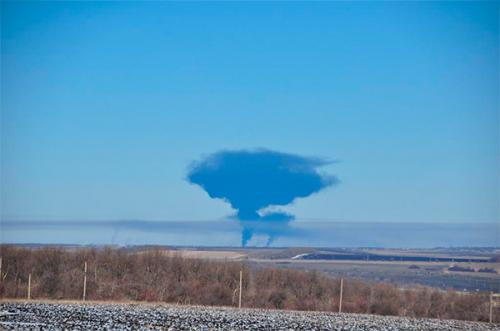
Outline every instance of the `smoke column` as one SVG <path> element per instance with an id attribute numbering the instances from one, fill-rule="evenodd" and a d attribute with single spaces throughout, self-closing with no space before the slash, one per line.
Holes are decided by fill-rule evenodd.
<path id="1" fill-rule="evenodd" d="M 338 182 L 335 177 L 321 174 L 315 169 L 330 163 L 325 160 L 261 149 L 256 150 L 219 151 L 192 164 L 188 171 L 187 179 L 190 183 L 198 185 L 204 189 L 211 198 L 218 198 L 228 202 L 237 211 L 235 218 L 242 224 L 242 246 L 245 246 L 255 233 L 262 233 L 268 236 L 268 246 L 278 236 L 286 231 L 289 222 L 293 220 L 295 216 L 279 211 L 275 211 L 262 214 L 262 210 L 272 206 L 284 206 L 290 204 L 297 198 L 304 198 Z"/>

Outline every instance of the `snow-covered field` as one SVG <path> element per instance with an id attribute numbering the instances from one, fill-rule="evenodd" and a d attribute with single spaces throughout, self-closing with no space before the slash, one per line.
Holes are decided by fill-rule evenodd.
<path id="1" fill-rule="evenodd" d="M 394 331 L 398 330 L 427 331 L 467 331 L 500 330 L 500 326 L 486 323 L 467 322 L 450 320 L 416 319 L 353 314 L 342 314 L 315 312 L 307 312 L 246 309 L 239 310 L 231 308 L 191 306 L 137 304 L 97 304 L 93 303 L 83 304 L 71 303 L 1 302 L 0 307 L 0 329 L 11 330 L 136 330 L 295 330 L 309 330 Z"/>

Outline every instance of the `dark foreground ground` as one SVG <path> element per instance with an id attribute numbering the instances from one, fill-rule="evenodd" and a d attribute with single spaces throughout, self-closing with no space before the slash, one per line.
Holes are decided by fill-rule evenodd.
<path id="1" fill-rule="evenodd" d="M 369 331 L 453 331 L 467 331 L 500 330 L 500 326 L 491 324 L 450 320 L 416 319 L 367 315 L 287 311 L 276 311 L 249 309 L 238 310 L 232 308 L 137 304 L 85 304 L 1 302 L 0 307 L 0 330 L 168 330 L 334 330 Z"/>

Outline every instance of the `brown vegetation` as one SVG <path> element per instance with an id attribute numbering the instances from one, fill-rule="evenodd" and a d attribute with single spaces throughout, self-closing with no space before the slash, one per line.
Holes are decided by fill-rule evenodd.
<path id="1" fill-rule="evenodd" d="M 166 255 L 158 250 L 149 250 L 140 254 L 112 248 L 71 250 L 58 248 L 27 249 L 4 245 L 0 246 L 3 265 L 0 286 L 0 296 L 11 298 L 26 298 L 28 274 L 32 273 L 31 297 L 37 299 L 81 299 L 83 290 L 83 265 L 87 260 L 87 300 L 114 300 L 159 301 L 185 304 L 230 306 L 236 304 L 239 279 L 239 269 L 243 268 L 243 304 L 247 307 L 306 310 L 338 311 L 339 281 L 316 271 L 306 271 L 271 269 L 252 270 L 238 262 L 209 261 L 198 259 L 186 259 L 174 254 Z M 355 280 L 344 280 L 343 312 L 471 320 L 488 321 L 488 293 L 471 293 L 467 294 L 421 287 L 402 289 L 389 284 L 371 284 Z"/>

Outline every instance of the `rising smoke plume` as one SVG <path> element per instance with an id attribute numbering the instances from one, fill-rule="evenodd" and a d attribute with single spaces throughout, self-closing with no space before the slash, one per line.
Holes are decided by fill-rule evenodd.
<path id="1" fill-rule="evenodd" d="M 318 158 L 312 158 L 260 149 L 257 150 L 220 151 L 192 164 L 187 175 L 188 181 L 203 188 L 211 198 L 218 198 L 227 201 L 237 211 L 235 218 L 242 224 L 242 246 L 245 246 L 255 233 L 261 233 L 268 236 L 268 245 L 279 235 L 285 232 L 290 221 L 294 219 L 293 215 L 278 211 L 265 213 L 265 209 L 271 206 L 284 206 L 290 204 L 297 198 L 304 198 L 333 184 L 337 181 L 335 177 L 321 174 L 315 169 L 330 163 Z"/>

